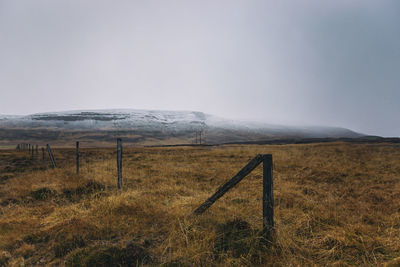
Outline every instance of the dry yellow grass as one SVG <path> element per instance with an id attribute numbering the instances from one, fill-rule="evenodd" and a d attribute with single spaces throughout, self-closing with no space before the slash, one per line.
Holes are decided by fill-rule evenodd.
<path id="1" fill-rule="evenodd" d="M 83 149 L 81 157 L 81 175 L 74 175 L 74 149 L 59 149 L 54 152 L 59 168 L 53 170 L 40 161 L 31 161 L 25 152 L 0 151 L 0 168 L 1 172 L 0 197 L 0 264 L 92 266 L 128 265 L 195 266 L 254 266 L 258 265 L 289 266 L 372 266 L 397 263 L 400 256 L 400 147 L 389 144 L 359 144 L 332 143 L 328 144 L 290 145 L 273 146 L 243 145 L 212 147 L 132 148 L 124 149 L 123 189 L 120 193 L 116 188 L 116 149 Z M 200 216 L 190 216 L 193 210 L 258 153 L 272 153 L 274 162 L 275 238 L 271 245 L 260 242 L 261 218 L 262 168 L 259 167 Z"/>

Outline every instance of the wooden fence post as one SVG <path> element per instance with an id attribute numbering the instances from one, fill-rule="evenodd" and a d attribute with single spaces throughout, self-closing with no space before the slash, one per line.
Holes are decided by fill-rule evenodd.
<path id="1" fill-rule="evenodd" d="M 77 141 L 76 144 L 76 174 L 79 175 L 79 141 Z"/>
<path id="2" fill-rule="evenodd" d="M 45 151 L 44 147 L 41 148 L 42 152 L 42 160 L 45 161 Z"/>
<path id="3" fill-rule="evenodd" d="M 118 138 L 117 141 L 117 162 L 118 180 L 118 189 L 122 189 L 122 142 L 121 138 Z"/>
<path id="4" fill-rule="evenodd" d="M 56 166 L 56 163 L 55 163 L 53 155 L 50 147 L 48 143 L 46 146 L 47 146 L 47 151 L 48 149 L 49 156 L 51 160 L 53 168 L 57 167 Z"/>
<path id="5" fill-rule="evenodd" d="M 34 145 L 31 145 L 31 159 L 35 158 L 34 157 Z"/>
<path id="6" fill-rule="evenodd" d="M 267 240 L 271 240 L 274 226 L 274 212 L 273 207 L 274 209 L 273 190 L 273 164 L 272 155 L 263 155 L 263 214 L 263 229 L 265 236 Z"/>
<path id="7" fill-rule="evenodd" d="M 37 161 L 39 158 L 39 154 L 38 145 L 36 145 L 36 157 Z"/>

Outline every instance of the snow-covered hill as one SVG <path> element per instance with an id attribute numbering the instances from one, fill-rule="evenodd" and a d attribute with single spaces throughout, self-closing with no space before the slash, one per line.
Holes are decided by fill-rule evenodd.
<path id="1" fill-rule="evenodd" d="M 297 127 L 274 125 L 259 123 L 228 120 L 201 112 L 191 111 L 170 111 L 148 110 L 137 110 L 129 109 L 127 110 L 88 110 L 42 113 L 23 116 L 14 116 L 0 115 L 0 129 L 41 130 L 70 131 L 68 130 L 81 131 L 128 131 L 140 135 L 147 133 L 157 132 L 166 135 L 172 134 L 179 135 L 201 131 L 207 132 L 209 140 L 213 140 L 213 135 L 218 138 L 214 140 L 241 141 L 270 138 L 306 138 L 315 137 L 319 138 L 332 137 L 359 137 L 361 135 L 345 128 L 331 127 Z"/>
<path id="2" fill-rule="evenodd" d="M 31 128 L 54 128 L 72 130 L 77 130 L 98 129 L 105 130 L 145 128 L 146 129 L 154 129 L 177 130 L 191 128 L 199 128 L 204 127 L 208 117 L 210 116 L 200 112 L 170 111 L 138 110 L 84 110 L 82 111 L 72 111 L 60 112 L 42 113 L 23 116 L 0 116 L 0 127 Z"/>

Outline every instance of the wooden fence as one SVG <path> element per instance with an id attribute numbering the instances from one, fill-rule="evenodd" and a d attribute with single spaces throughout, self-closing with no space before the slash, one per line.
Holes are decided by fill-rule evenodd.
<path id="1" fill-rule="evenodd" d="M 234 187 L 259 165 L 263 162 L 263 187 L 262 210 L 263 232 L 267 240 L 271 241 L 274 227 L 274 216 L 273 185 L 273 160 L 271 154 L 258 154 L 234 176 L 224 184 L 212 195 L 193 212 L 195 215 L 199 215 L 206 211 L 215 202 L 231 189 Z M 122 157 L 123 153 L 122 146 L 122 141 L 119 137 L 117 140 L 117 187 L 120 191 L 122 188 Z M 34 146 L 30 144 L 17 144 L 17 150 L 28 150 L 28 154 L 34 155 Z M 80 156 L 79 151 L 79 142 L 76 142 L 76 173 L 78 176 L 80 168 L 79 161 Z M 53 168 L 56 168 L 56 163 L 50 146 L 48 143 L 46 146 Z M 44 148 L 42 146 L 42 160 L 45 160 Z M 36 145 L 36 155 L 38 159 L 38 145 Z"/>
<path id="2" fill-rule="evenodd" d="M 244 167 L 232 178 L 222 186 L 201 205 L 194 211 L 194 214 L 198 215 L 203 213 L 205 211 L 216 201 L 236 185 L 244 178 L 261 163 L 263 163 L 263 198 L 262 203 L 263 229 L 266 239 L 271 240 L 272 235 L 274 226 L 273 211 L 273 162 L 271 154 L 259 154 L 254 158 Z"/>
<path id="3" fill-rule="evenodd" d="M 122 147 L 122 139 L 118 137 L 117 142 L 117 185 L 118 189 L 122 189 L 122 156 L 123 152 Z M 33 160 L 36 152 L 36 159 L 39 159 L 39 146 L 25 143 L 21 143 L 16 146 L 16 150 L 21 151 L 27 151 Z M 79 146 L 80 144 L 78 140 L 76 143 L 75 161 L 76 169 L 76 174 L 79 175 L 80 169 L 80 159 Z M 54 155 L 50 145 L 46 143 L 46 149 L 51 163 L 52 169 L 57 167 Z M 42 154 L 42 161 L 45 161 L 45 151 L 44 147 L 41 148 Z"/>

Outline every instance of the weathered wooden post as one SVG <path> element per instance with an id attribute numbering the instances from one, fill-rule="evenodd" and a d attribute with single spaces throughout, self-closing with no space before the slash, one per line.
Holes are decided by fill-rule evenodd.
<path id="1" fill-rule="evenodd" d="M 118 180 L 118 189 L 122 189 L 122 142 L 121 138 L 118 138 L 117 141 L 117 162 Z"/>
<path id="2" fill-rule="evenodd" d="M 42 152 L 42 160 L 45 161 L 45 151 L 44 147 L 41 148 Z"/>
<path id="3" fill-rule="evenodd" d="M 79 175 L 79 141 L 77 141 L 76 144 L 76 174 Z"/>
<path id="4" fill-rule="evenodd" d="M 36 145 L 36 157 L 37 161 L 39 158 L 39 154 L 38 145 Z"/>
<path id="5" fill-rule="evenodd" d="M 52 152 L 50 147 L 48 143 L 46 146 L 47 146 L 47 151 L 48 149 L 49 156 L 51 160 L 53 168 L 57 167 L 56 166 L 56 165 Z"/>
<path id="6" fill-rule="evenodd" d="M 31 148 L 31 159 L 34 159 L 34 145 L 32 145 Z"/>
<path id="7" fill-rule="evenodd" d="M 271 240 L 274 226 L 274 214 L 273 207 L 274 209 L 273 190 L 273 162 L 271 154 L 263 155 L 263 229 L 265 236 L 267 240 Z"/>

